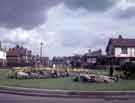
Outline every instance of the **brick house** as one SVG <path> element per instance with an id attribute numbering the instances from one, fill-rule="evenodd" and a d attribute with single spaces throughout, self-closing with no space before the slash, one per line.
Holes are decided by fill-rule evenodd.
<path id="1" fill-rule="evenodd" d="M 7 65 L 10 66 L 24 66 L 31 65 L 32 59 L 32 54 L 31 50 L 29 50 L 26 48 L 20 47 L 18 44 L 17 46 L 13 48 L 9 48 L 9 50 L 7 52 Z"/>

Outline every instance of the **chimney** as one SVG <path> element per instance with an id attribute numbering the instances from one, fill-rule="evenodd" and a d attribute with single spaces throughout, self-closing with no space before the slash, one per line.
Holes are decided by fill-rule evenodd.
<path id="1" fill-rule="evenodd" d="M 90 50 L 89 48 L 88 53 L 91 53 L 91 49 Z"/>
<path id="2" fill-rule="evenodd" d="M 119 37 L 119 39 L 123 39 L 122 35 L 119 35 L 118 39 Z"/>
<path id="3" fill-rule="evenodd" d="M 16 48 L 20 48 L 20 47 L 17 43 Z"/>
<path id="4" fill-rule="evenodd" d="M 9 51 L 12 51 L 11 47 L 10 49 L 9 47 Z"/>

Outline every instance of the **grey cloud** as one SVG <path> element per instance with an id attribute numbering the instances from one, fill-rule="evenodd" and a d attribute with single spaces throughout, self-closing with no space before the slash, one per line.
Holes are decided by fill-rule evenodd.
<path id="1" fill-rule="evenodd" d="M 67 7 L 72 9 L 79 8 L 86 8 L 87 10 L 96 11 L 102 11 L 107 9 L 113 5 L 114 4 L 114 0 L 0 0 L 0 26 L 5 27 L 12 28 L 21 27 L 27 29 L 31 29 L 41 24 L 44 24 L 47 19 L 45 16 L 45 12 L 50 8 L 60 3 L 61 3 L 65 2 L 63 3 L 68 6 Z"/>
<path id="2" fill-rule="evenodd" d="M 125 10 L 120 10 L 116 13 L 116 17 L 121 18 L 119 19 L 123 18 L 121 19 L 126 19 L 135 18 L 135 7 L 130 7 Z"/>
<path id="3" fill-rule="evenodd" d="M 71 31 L 73 32 L 68 32 L 66 31 L 63 36 L 62 45 L 65 47 L 79 47 L 81 43 L 80 39 L 81 39 L 79 36 L 78 32 L 75 32 Z"/>
<path id="4" fill-rule="evenodd" d="M 80 8 L 84 8 L 91 11 L 104 11 L 113 6 L 116 2 L 115 1 L 117 0 L 65 0 L 65 4 L 69 7 L 73 9 Z"/>
<path id="5" fill-rule="evenodd" d="M 100 34 L 89 32 L 79 31 L 79 30 L 77 31 L 72 31 L 64 33 L 62 42 L 62 46 L 65 47 L 80 48 L 94 48 L 103 47 L 101 46 L 105 45 L 106 41 L 103 39 L 107 39 L 105 37 L 101 37 L 105 35 L 101 34 Z M 98 38 L 96 37 L 99 36 Z"/>
<path id="6" fill-rule="evenodd" d="M 15 39 L 14 40 L 9 37 L 11 36 L 3 36 L 2 38 L 2 42 L 10 45 L 18 45 L 16 44 L 23 45 L 29 45 L 30 43 L 29 39 L 21 40 L 20 40 L 15 37 L 14 36 Z"/>
<path id="7" fill-rule="evenodd" d="M 51 7 L 57 4 L 61 0 L 0 0 L 0 26 L 3 26 L 11 28 L 22 27 L 27 29 L 32 28 L 36 26 L 45 22 L 45 10 L 46 10 Z"/>

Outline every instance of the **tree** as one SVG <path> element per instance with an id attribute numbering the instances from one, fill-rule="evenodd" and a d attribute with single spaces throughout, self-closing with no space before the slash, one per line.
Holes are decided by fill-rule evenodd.
<path id="1" fill-rule="evenodd" d="M 114 72 L 112 65 L 110 68 L 110 76 L 113 76 L 113 70 Z"/>
<path id="2" fill-rule="evenodd" d="M 135 78 L 135 62 L 126 62 L 122 64 L 121 64 L 120 68 L 122 68 L 119 70 L 123 71 L 124 74 L 127 79 L 131 78 Z"/>

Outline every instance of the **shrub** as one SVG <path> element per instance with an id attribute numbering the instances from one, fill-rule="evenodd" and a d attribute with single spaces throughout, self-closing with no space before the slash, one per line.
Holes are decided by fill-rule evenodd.
<path id="1" fill-rule="evenodd" d="M 8 74 L 8 78 L 13 79 L 13 78 L 17 78 L 17 73 L 14 71 L 9 71 Z"/>
<path id="2" fill-rule="evenodd" d="M 126 62 L 122 64 L 121 65 L 121 69 L 119 70 L 123 71 L 123 73 L 126 79 L 135 79 L 135 62 Z"/>

